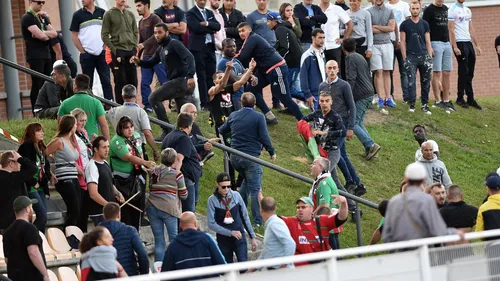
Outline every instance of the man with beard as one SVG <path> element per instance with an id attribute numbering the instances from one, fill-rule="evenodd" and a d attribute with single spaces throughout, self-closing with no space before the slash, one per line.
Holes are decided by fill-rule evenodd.
<path id="1" fill-rule="evenodd" d="M 223 19 L 221 12 L 220 14 L 219 8 L 221 0 L 209 0 L 210 5 L 206 8 L 213 12 L 215 18 L 219 23 L 221 27 L 220 30 L 214 33 L 215 44 L 215 48 L 216 62 L 219 62 L 222 57 L 222 42 L 226 37 L 225 24 L 224 17 Z"/>
<path id="2" fill-rule="evenodd" d="M 33 218 L 33 209 L 32 204 L 36 204 L 39 202 L 35 199 L 30 199 L 25 196 L 18 196 L 13 203 L 13 209 L 16 219 L 5 232 L 3 238 L 3 244 L 9 279 L 15 281 L 31 280 L 42 281 L 49 281 L 45 258 L 42 246 L 42 240 L 38 233 L 37 228 L 32 224 Z"/>
<path id="3" fill-rule="evenodd" d="M 219 10 L 224 20 L 224 27 L 227 37 L 234 39 L 236 44 L 237 50 L 239 50 L 243 44 L 243 40 L 240 38 L 237 27 L 239 23 L 246 21 L 245 17 L 241 11 L 235 8 L 236 4 L 236 0 L 224 0 L 224 4 L 222 6 Z"/>
<path id="4" fill-rule="evenodd" d="M 160 62 L 166 67 L 168 82 L 164 84 L 157 90 L 152 93 L 149 97 L 149 102 L 152 106 L 158 118 L 163 121 L 169 122 L 163 103 L 166 100 L 175 99 L 177 107 L 177 111 L 180 112 L 180 108 L 183 104 L 191 101 L 195 82 L 193 77 L 195 73 L 195 65 L 193 56 L 180 41 L 174 40 L 169 36 L 168 27 L 165 23 L 158 23 L 154 29 L 154 36 L 159 46 L 152 58 L 148 61 L 142 60 L 135 56 L 131 57 L 131 62 L 145 68 L 151 68 Z M 167 127 L 162 127 L 163 131 L 162 135 L 154 140 L 160 143 L 169 131 Z"/>
<path id="5" fill-rule="evenodd" d="M 153 12 L 161 18 L 163 22 L 167 24 L 169 33 L 172 38 L 183 42 L 184 38 L 184 34 L 186 33 L 187 28 L 185 12 L 176 5 L 175 0 L 163 0 L 162 5 L 157 9 Z"/>
<path id="6" fill-rule="evenodd" d="M 140 53 L 142 53 L 144 60 L 148 60 L 154 55 L 155 51 L 158 47 L 158 44 L 154 36 L 154 26 L 162 21 L 160 17 L 150 11 L 150 0 L 135 0 L 137 12 L 142 18 L 139 22 L 138 31 L 139 29 L 139 40 L 138 49 Z M 141 88 L 142 102 L 146 111 L 151 112 L 153 111 L 148 99 L 151 93 L 151 84 L 155 73 L 161 85 L 165 83 L 167 80 L 165 68 L 161 64 L 157 64 L 151 68 L 141 68 Z"/>

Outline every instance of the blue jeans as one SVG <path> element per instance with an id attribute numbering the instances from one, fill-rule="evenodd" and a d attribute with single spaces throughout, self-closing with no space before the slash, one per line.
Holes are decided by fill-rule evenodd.
<path id="1" fill-rule="evenodd" d="M 98 226 L 101 222 L 105 221 L 104 216 L 101 214 L 102 215 L 90 216 L 91 221 L 92 220 L 94 224 L 94 226 Z"/>
<path id="2" fill-rule="evenodd" d="M 45 229 L 47 221 L 47 204 L 45 195 L 44 191 L 41 188 L 37 190 L 37 191 L 29 193 L 29 198 L 38 200 L 38 203 L 34 204 L 33 205 L 33 209 L 36 215 L 36 220 L 34 221 L 34 225 L 36 226 L 39 231 L 45 234 Z"/>
<path id="3" fill-rule="evenodd" d="M 147 108 L 151 108 L 148 99 L 151 92 L 151 88 L 150 86 L 153 80 L 153 76 L 156 72 L 156 74 L 161 85 L 167 82 L 167 77 L 165 68 L 162 63 L 158 63 L 152 68 L 147 68 L 141 67 L 141 91 L 142 101 L 143 105 Z M 143 60 L 147 61 L 152 57 L 150 56 L 143 56 Z"/>
<path id="4" fill-rule="evenodd" d="M 196 204 L 196 196 L 197 192 L 196 183 L 188 178 L 186 176 L 185 179 L 185 184 L 187 188 L 188 192 L 188 196 L 187 199 L 182 201 L 182 211 L 184 212 L 188 211 L 195 212 Z"/>
<path id="5" fill-rule="evenodd" d="M 242 231 L 242 239 L 238 240 L 233 237 L 224 237 L 220 235 L 217 235 L 217 242 L 218 246 L 226 261 L 226 263 L 234 263 L 233 257 L 233 253 L 236 254 L 237 260 L 239 262 L 243 262 L 248 260 L 248 247 L 246 238 L 244 233 Z"/>
<path id="6" fill-rule="evenodd" d="M 302 101 L 305 101 L 304 95 L 301 90 L 300 85 L 300 81 L 299 76 L 300 72 L 300 68 L 289 68 L 288 76 L 288 80 L 290 89 L 290 93 L 292 97 L 298 99 Z"/>
<path id="7" fill-rule="evenodd" d="M 262 218 L 260 212 L 260 206 L 258 200 L 258 195 L 261 188 L 263 171 L 260 165 L 244 158 L 235 155 L 231 155 L 230 159 L 231 163 L 234 168 L 239 174 L 243 176 L 243 181 L 240 187 L 240 193 L 243 199 L 245 206 L 248 206 L 248 196 L 251 195 L 251 208 L 252 216 L 254 224 L 262 224 Z"/>
<path id="8" fill-rule="evenodd" d="M 90 89 L 93 86 L 94 70 L 97 70 L 102 87 L 104 97 L 109 100 L 113 100 L 113 91 L 111 85 L 110 70 L 108 65 L 105 59 L 105 50 L 99 55 L 95 56 L 88 53 L 80 54 L 80 62 L 82 69 L 82 73 L 88 75 L 90 79 Z"/>
<path id="9" fill-rule="evenodd" d="M 345 136 L 344 138 L 338 139 L 338 145 L 340 149 L 341 157 L 338 165 L 343 174 L 346 181 L 346 185 L 348 183 L 352 183 L 358 185 L 360 184 L 360 180 L 354 168 L 347 155 L 345 141 Z"/>
<path id="10" fill-rule="evenodd" d="M 164 234 L 164 225 L 167 229 L 168 237 L 171 243 L 178 233 L 178 219 L 171 215 L 156 208 L 154 205 L 150 204 L 146 209 L 147 214 L 150 222 L 152 231 L 154 236 L 155 246 L 154 253 L 155 257 L 155 261 L 163 261 L 166 247 L 166 244 Z"/>
<path id="11" fill-rule="evenodd" d="M 339 234 L 337 233 L 330 233 L 329 236 L 329 243 L 332 250 L 338 250 L 340 249 Z"/>
<path id="12" fill-rule="evenodd" d="M 374 144 L 374 142 L 371 138 L 366 128 L 363 123 L 365 118 L 366 112 L 371 105 L 372 97 L 366 98 L 355 102 L 356 110 L 356 118 L 354 126 L 354 132 L 355 134 L 366 150 L 370 149 Z"/>

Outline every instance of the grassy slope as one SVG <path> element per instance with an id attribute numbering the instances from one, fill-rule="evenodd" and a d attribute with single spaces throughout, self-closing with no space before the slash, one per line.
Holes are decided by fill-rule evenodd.
<path id="1" fill-rule="evenodd" d="M 483 183 L 486 173 L 497 169 L 500 165 L 499 145 L 500 133 L 499 114 L 494 111 L 500 107 L 500 99 L 489 98 L 479 100 L 485 108 L 482 112 L 475 110 L 460 110 L 456 113 L 449 115 L 434 108 L 432 116 L 425 116 L 418 111 L 410 115 L 403 104 L 393 111 L 389 117 L 373 112 L 369 113 L 368 129 L 374 140 L 383 147 L 377 159 L 367 162 L 362 157 L 363 149 L 359 141 L 355 140 L 348 142 L 348 151 L 351 160 L 369 191 L 364 198 L 376 203 L 397 193 L 406 165 L 412 162 L 417 145 L 412 136 L 411 129 L 416 123 L 425 124 L 428 129 L 430 138 L 436 140 L 440 146 L 441 158 L 446 164 L 453 182 L 462 186 L 468 203 L 479 206 L 485 194 Z M 280 124 L 269 128 L 272 140 L 277 152 L 278 159 L 277 164 L 285 168 L 309 176 L 309 167 L 304 156 L 304 152 L 296 133 L 296 122 L 291 116 L 279 115 Z M 296 212 L 294 202 L 298 197 L 308 194 L 309 186 L 301 182 L 268 169 L 264 169 L 263 189 L 266 196 L 272 196 L 277 199 L 279 213 L 283 215 L 292 215 Z M 200 201 L 198 207 L 199 213 L 205 213 L 208 196 L 213 192 L 215 176 L 223 170 L 221 151 L 215 150 L 216 156 L 206 164 L 200 187 Z M 378 211 L 363 207 L 364 214 L 362 226 L 364 244 L 368 243 L 371 234 L 376 227 L 380 218 Z M 33 119 L 18 121 L 0 122 L 0 127 L 20 138 L 26 124 L 35 120 Z M 342 247 L 351 247 L 356 245 L 355 224 L 346 223 L 345 231 L 341 236 Z M 207 123 L 208 115 L 205 111 L 199 116 L 197 121 L 206 137 L 214 137 L 213 129 Z M 49 140 L 55 133 L 55 121 L 41 120 L 46 129 L 45 139 Z M 262 158 L 268 160 L 268 154 L 263 152 Z M 159 133 L 158 127 L 154 126 L 155 135 Z M 170 120 L 176 120 L 173 113 Z"/>

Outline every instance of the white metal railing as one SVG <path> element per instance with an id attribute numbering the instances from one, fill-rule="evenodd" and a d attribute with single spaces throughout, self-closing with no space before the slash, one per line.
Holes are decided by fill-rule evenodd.
<path id="1" fill-rule="evenodd" d="M 288 281 L 314 277 L 314 281 L 381 280 L 400 280 L 404 281 L 421 280 L 427 281 L 436 280 L 488 280 L 492 272 L 500 275 L 500 241 L 491 241 L 434 248 L 431 246 L 459 241 L 460 237 L 456 235 L 444 236 L 345 249 L 293 256 L 198 268 L 130 277 L 129 281 L 146 281 L 171 280 L 221 274 L 212 280 L 237 281 L 244 280 L 261 281 L 268 280 Z M 250 274 L 239 274 L 239 272 L 252 268 L 266 268 L 277 265 L 312 261 L 322 261 L 312 265 L 297 267 L 293 269 L 285 269 L 269 271 L 262 271 Z M 481 232 L 465 234 L 465 240 L 472 240 L 495 237 L 500 237 L 500 229 Z M 359 255 L 375 254 L 379 254 L 360 258 L 349 258 Z M 398 251 L 409 248 L 415 250 L 400 252 Z M 474 276 L 469 276 L 467 272 L 473 272 Z M 392 254 L 386 252 L 397 252 Z"/>

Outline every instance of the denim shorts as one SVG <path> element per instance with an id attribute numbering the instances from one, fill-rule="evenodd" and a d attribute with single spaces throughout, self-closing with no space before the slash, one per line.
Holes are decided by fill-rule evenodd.
<path id="1" fill-rule="evenodd" d="M 433 49 L 434 53 L 433 62 L 433 71 L 439 72 L 442 71 L 453 71 L 452 58 L 452 50 L 451 46 L 449 42 L 431 41 L 431 45 Z"/>

